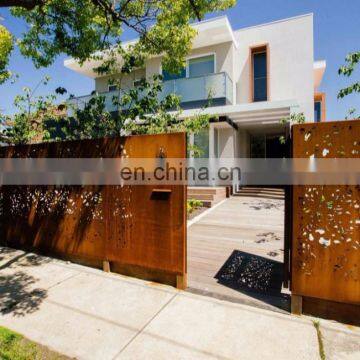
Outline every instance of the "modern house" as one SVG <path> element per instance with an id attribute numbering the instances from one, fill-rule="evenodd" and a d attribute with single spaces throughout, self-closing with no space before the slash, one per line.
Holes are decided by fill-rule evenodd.
<path id="1" fill-rule="evenodd" d="M 314 61 L 313 14 L 307 14 L 291 18 L 241 29 L 233 30 L 226 16 L 203 21 L 193 25 L 197 32 L 191 52 L 187 57 L 186 66 L 178 75 L 170 74 L 162 70 L 161 56 L 150 58 L 146 63 L 145 68 L 136 70 L 122 79 L 122 87 L 125 89 L 136 85 L 137 80 L 143 77 L 150 77 L 156 73 L 162 73 L 164 78 L 163 96 L 173 92 L 180 96 L 183 110 L 182 117 L 189 117 L 198 113 L 211 96 L 211 105 L 203 111 L 214 116 L 209 131 L 191 138 L 191 141 L 201 146 L 208 157 L 278 157 L 282 155 L 283 149 L 278 139 L 286 131 L 286 127 L 278 122 L 293 113 L 303 112 L 308 122 L 325 120 L 325 94 L 318 91 L 326 66 L 326 61 Z M 109 82 L 109 77 L 100 77 L 92 70 L 97 63 L 90 61 L 81 65 L 71 58 L 63 62 L 66 67 L 95 80 L 95 90 L 105 95 L 109 112 L 115 110 L 111 101 L 115 89 Z M 90 99 L 90 95 L 71 99 L 80 106 Z"/>

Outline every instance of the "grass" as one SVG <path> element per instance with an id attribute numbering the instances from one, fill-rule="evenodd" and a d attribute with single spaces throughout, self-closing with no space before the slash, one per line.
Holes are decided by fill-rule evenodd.
<path id="1" fill-rule="evenodd" d="M 320 328 L 320 322 L 318 321 L 313 321 L 313 324 L 316 330 L 317 334 L 319 350 L 319 353 L 321 360 L 326 360 L 325 349 L 324 351 L 323 337 Z"/>
<path id="2" fill-rule="evenodd" d="M 0 359 L 3 360 L 64 360 L 68 358 L 53 352 L 46 348 L 25 338 L 21 335 L 6 328 L 0 326 Z"/>

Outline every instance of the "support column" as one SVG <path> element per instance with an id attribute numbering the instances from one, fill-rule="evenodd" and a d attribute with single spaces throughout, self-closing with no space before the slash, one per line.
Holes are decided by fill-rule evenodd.
<path id="1" fill-rule="evenodd" d="M 209 158 L 214 158 L 215 156 L 214 147 L 215 147 L 214 130 L 214 125 L 210 123 L 209 128 Z"/>
<path id="2" fill-rule="evenodd" d="M 301 315 L 302 313 L 302 296 L 292 294 L 291 297 L 291 313 L 297 315 Z"/>
<path id="3" fill-rule="evenodd" d="M 105 272 L 109 272 L 111 271 L 110 266 L 110 262 L 106 260 L 104 260 L 103 263 L 103 271 Z"/>

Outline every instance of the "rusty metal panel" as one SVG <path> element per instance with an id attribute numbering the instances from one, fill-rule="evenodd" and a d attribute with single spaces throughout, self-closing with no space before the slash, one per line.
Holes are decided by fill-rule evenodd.
<path id="1" fill-rule="evenodd" d="M 135 266 L 149 270 L 161 271 L 168 274 L 181 275 L 186 274 L 186 184 L 166 186 L 170 191 L 166 197 L 154 197 L 153 188 L 162 188 L 162 184 L 154 186 L 146 185 L 102 186 L 2 186 L 1 243 L 14 248 L 33 249 L 49 254 L 101 263 L 105 261 L 115 262 L 121 265 Z M 137 136 L 39 144 L 2 148 L 0 156 L 24 158 L 32 157 L 69 158 L 111 158 L 124 156 L 136 158 L 156 158 L 160 151 L 170 158 L 186 158 L 186 137 L 184 133 L 172 134 Z M 155 159 L 153 166 L 157 164 Z"/>
<path id="2" fill-rule="evenodd" d="M 310 186 L 294 186 L 293 193 L 292 282 L 292 294 L 345 303 L 360 304 L 360 186 L 333 186 L 327 185 Z M 360 154 L 360 121 L 341 121 L 337 122 L 312 123 L 293 126 L 293 158 L 306 158 L 312 156 L 319 158 L 327 157 L 336 158 L 358 158 Z"/>

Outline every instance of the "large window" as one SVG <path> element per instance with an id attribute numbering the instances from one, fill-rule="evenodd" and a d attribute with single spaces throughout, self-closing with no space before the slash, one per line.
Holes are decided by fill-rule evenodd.
<path id="1" fill-rule="evenodd" d="M 267 101 L 268 96 L 267 91 L 267 83 L 268 79 L 267 68 L 267 50 L 265 46 L 261 48 L 255 49 L 252 50 L 252 71 L 253 77 L 252 81 L 253 93 L 253 102 L 262 101 Z"/>
<path id="2" fill-rule="evenodd" d="M 188 59 L 186 65 L 179 73 L 175 74 L 170 73 L 162 69 L 163 81 L 179 79 L 187 77 L 194 77 L 201 76 L 214 73 L 215 71 L 215 55 L 207 55 L 209 56 L 204 56 Z"/>
<path id="3" fill-rule="evenodd" d="M 208 55 L 210 56 L 206 56 L 194 58 L 188 60 L 188 77 L 193 77 L 205 75 L 210 74 L 215 72 L 215 66 L 214 55 Z"/>

